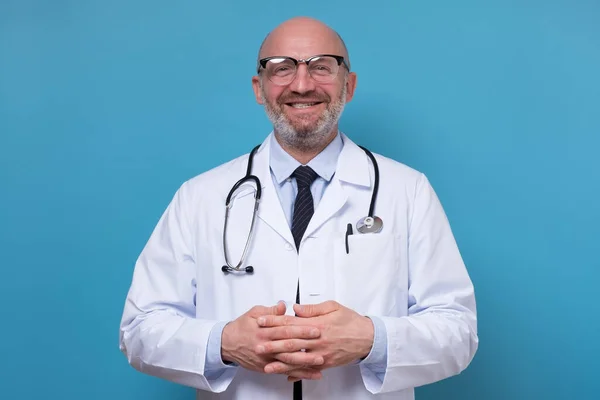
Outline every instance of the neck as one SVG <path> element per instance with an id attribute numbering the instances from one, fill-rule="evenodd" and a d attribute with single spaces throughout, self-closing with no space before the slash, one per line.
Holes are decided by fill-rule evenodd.
<path id="1" fill-rule="evenodd" d="M 315 157 L 327 147 L 333 140 L 336 136 L 338 132 L 337 125 L 326 138 L 323 142 L 313 148 L 309 149 L 299 149 L 295 147 L 290 146 L 281 140 L 277 132 L 275 130 L 275 137 L 277 141 L 282 148 L 286 152 L 303 165 L 305 165 L 311 160 Z"/>

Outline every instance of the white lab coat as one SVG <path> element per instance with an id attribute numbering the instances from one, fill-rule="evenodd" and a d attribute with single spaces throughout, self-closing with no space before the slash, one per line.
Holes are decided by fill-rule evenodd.
<path id="1" fill-rule="evenodd" d="M 402 164 L 379 155 L 380 185 L 375 211 L 384 221 L 383 232 L 375 234 L 355 234 L 349 237 L 349 255 L 345 250 L 346 225 L 357 221 L 368 213 L 374 178 L 371 162 L 359 147 L 343 135 L 344 147 L 340 155 L 336 172 L 317 207 L 297 253 L 292 236 L 270 176 L 268 137 L 255 155 L 253 170 L 262 183 L 262 197 L 246 264 L 255 267 L 254 275 L 226 275 L 220 270 L 224 263 L 222 238 L 226 197 L 233 184 L 246 173 L 248 154 L 189 180 L 178 190 L 137 261 L 120 328 L 120 347 L 133 367 L 145 373 L 197 388 L 197 399 L 292 399 L 292 386 L 283 375 L 268 375 L 237 368 L 230 369 L 215 381 L 203 376 L 209 332 L 216 322 L 233 320 L 255 305 L 271 306 L 281 299 L 293 305 L 299 279 L 302 303 L 318 303 L 332 299 L 362 314 L 382 317 L 387 330 L 387 367 L 383 383 L 365 366 L 355 365 L 327 369 L 320 381 L 303 381 L 304 400 L 321 399 L 413 399 L 415 387 L 456 375 L 469 365 L 478 347 L 474 290 L 441 205 L 424 175 Z M 238 261 L 245 243 L 254 200 L 250 190 L 241 190 L 235 201 L 228 229 L 228 249 L 234 264 Z"/>

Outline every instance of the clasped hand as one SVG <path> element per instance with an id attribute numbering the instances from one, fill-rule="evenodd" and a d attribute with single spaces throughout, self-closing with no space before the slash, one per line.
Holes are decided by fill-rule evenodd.
<path id="1" fill-rule="evenodd" d="M 289 382 L 304 379 L 321 379 L 323 369 L 349 364 L 368 355 L 373 344 L 374 328 L 371 320 L 334 301 L 329 301 L 312 305 L 294 305 L 295 316 L 284 315 L 286 310 L 285 303 L 280 302 L 274 307 L 257 306 L 224 327 L 222 342 L 222 357 L 224 361 L 236 363 L 244 368 L 269 374 L 287 374 Z"/>

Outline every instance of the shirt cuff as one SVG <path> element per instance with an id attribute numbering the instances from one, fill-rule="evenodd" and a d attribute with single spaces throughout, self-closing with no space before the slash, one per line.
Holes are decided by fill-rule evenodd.
<path id="1" fill-rule="evenodd" d="M 387 332 L 385 324 L 380 318 L 373 316 L 366 316 L 372 320 L 374 327 L 374 338 L 373 345 L 370 352 L 364 360 L 360 361 L 359 365 L 363 365 L 376 374 L 384 373 L 387 368 Z"/>
<path id="2" fill-rule="evenodd" d="M 221 339 L 223 330 L 227 322 L 219 322 L 214 325 L 210 332 L 207 347 L 205 365 L 205 370 L 204 374 L 207 379 L 212 380 L 218 379 L 227 369 L 237 367 L 237 365 L 232 363 L 224 363 L 221 354 Z"/>

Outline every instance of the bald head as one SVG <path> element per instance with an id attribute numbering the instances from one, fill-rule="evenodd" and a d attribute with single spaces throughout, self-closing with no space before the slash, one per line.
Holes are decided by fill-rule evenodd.
<path id="1" fill-rule="evenodd" d="M 312 18 L 306 17 L 296 17 L 282 23 L 269 33 L 261 45 L 257 61 L 263 58 L 273 56 L 290 56 L 296 58 L 303 58 L 318 54 L 329 54 L 342 55 L 350 67 L 349 55 L 345 43 L 339 34 L 334 30 L 322 22 Z"/>

